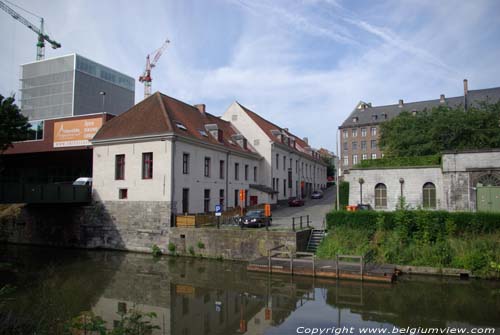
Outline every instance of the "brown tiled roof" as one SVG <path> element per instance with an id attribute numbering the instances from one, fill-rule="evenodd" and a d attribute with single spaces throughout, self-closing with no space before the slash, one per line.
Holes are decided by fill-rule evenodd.
<path id="1" fill-rule="evenodd" d="M 209 113 L 202 114 L 197 108 L 169 96 L 156 92 L 155 94 L 137 104 L 130 109 L 106 123 L 98 132 L 95 136 L 93 140 L 104 140 L 126 138 L 173 133 L 183 136 L 194 138 L 198 140 L 212 144 L 224 146 L 233 150 L 249 153 L 256 153 L 248 143 L 247 149 L 244 149 L 230 138 L 238 133 L 229 122 L 221 119 Z M 204 127 L 208 124 L 216 124 L 218 128 L 222 130 L 223 134 L 222 142 L 220 142 L 209 133 Z M 177 122 L 181 124 L 187 129 L 182 129 L 177 126 Z M 207 136 L 203 136 L 200 131 L 206 132 Z"/>
<path id="2" fill-rule="evenodd" d="M 280 142 L 280 139 L 271 131 L 276 130 L 286 133 L 290 137 L 295 138 L 296 148 L 290 147 L 290 148 L 295 150 L 301 153 L 306 154 L 310 156 L 314 159 L 310 153 L 304 148 L 310 147 L 304 140 L 297 136 L 284 129 L 273 123 L 263 118 L 259 115 L 239 103 L 237 103 L 250 117 L 264 132 L 271 140 L 276 142 Z"/>

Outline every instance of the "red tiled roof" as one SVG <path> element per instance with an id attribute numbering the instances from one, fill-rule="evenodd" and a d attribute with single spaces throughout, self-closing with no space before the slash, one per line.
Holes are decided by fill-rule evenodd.
<path id="1" fill-rule="evenodd" d="M 287 134 L 287 136 L 295 138 L 296 148 L 290 147 L 290 148 L 295 150 L 301 153 L 306 154 L 310 156 L 314 159 L 310 153 L 304 148 L 310 147 L 304 140 L 297 136 L 284 129 L 273 123 L 263 118 L 259 115 L 239 103 L 238 104 L 250 117 L 264 132 L 272 141 L 275 141 L 280 143 L 280 139 L 271 131 L 278 130 Z"/>
<path id="2" fill-rule="evenodd" d="M 95 136 L 93 140 L 103 140 L 125 138 L 172 133 L 193 138 L 212 144 L 224 146 L 233 150 L 250 153 L 255 153 L 250 144 L 245 150 L 230 138 L 238 133 L 229 122 L 221 119 L 209 113 L 202 113 L 195 107 L 163 94 L 156 92 L 156 93 L 132 107 L 132 108 L 104 124 Z M 222 130 L 223 134 L 222 142 L 220 142 L 209 133 L 204 127 L 208 124 L 216 124 L 218 128 Z M 187 129 L 182 129 L 177 126 L 177 122 L 181 124 Z M 203 136 L 200 131 L 206 132 L 207 136 Z"/>

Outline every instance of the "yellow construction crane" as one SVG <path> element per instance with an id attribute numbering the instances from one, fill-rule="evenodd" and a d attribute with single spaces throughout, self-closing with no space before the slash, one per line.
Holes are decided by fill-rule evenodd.
<path id="1" fill-rule="evenodd" d="M 40 19 L 40 28 L 33 24 L 6 4 L 4 1 L 0 1 L 0 8 L 10 15 L 16 20 L 20 22 L 30 29 L 38 35 L 37 45 L 37 51 L 36 60 L 40 60 L 44 59 L 45 53 L 45 40 L 52 46 L 53 49 L 61 48 L 61 44 L 50 38 L 44 31 L 44 19 L 35 14 L 29 12 L 23 9 L 24 11 L 36 16 Z M 21 7 L 15 6 L 21 9 Z"/>

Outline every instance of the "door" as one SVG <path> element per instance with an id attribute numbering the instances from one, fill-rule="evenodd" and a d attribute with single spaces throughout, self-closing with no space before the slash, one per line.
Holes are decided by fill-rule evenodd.
<path id="1" fill-rule="evenodd" d="M 258 203 L 258 197 L 256 196 L 250 196 L 250 206 L 256 206 Z"/>
<path id="2" fill-rule="evenodd" d="M 500 212 L 500 187 L 496 186 L 486 186 L 482 187 L 477 187 L 477 210 L 480 211 L 496 212 Z"/>

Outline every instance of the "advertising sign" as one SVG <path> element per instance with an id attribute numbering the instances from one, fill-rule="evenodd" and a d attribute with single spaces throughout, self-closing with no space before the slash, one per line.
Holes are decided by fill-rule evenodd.
<path id="1" fill-rule="evenodd" d="M 89 139 L 92 139 L 102 125 L 102 117 L 96 117 L 96 118 L 66 121 L 54 122 L 54 140 L 53 144 L 54 148 L 65 147 L 90 145 Z"/>

